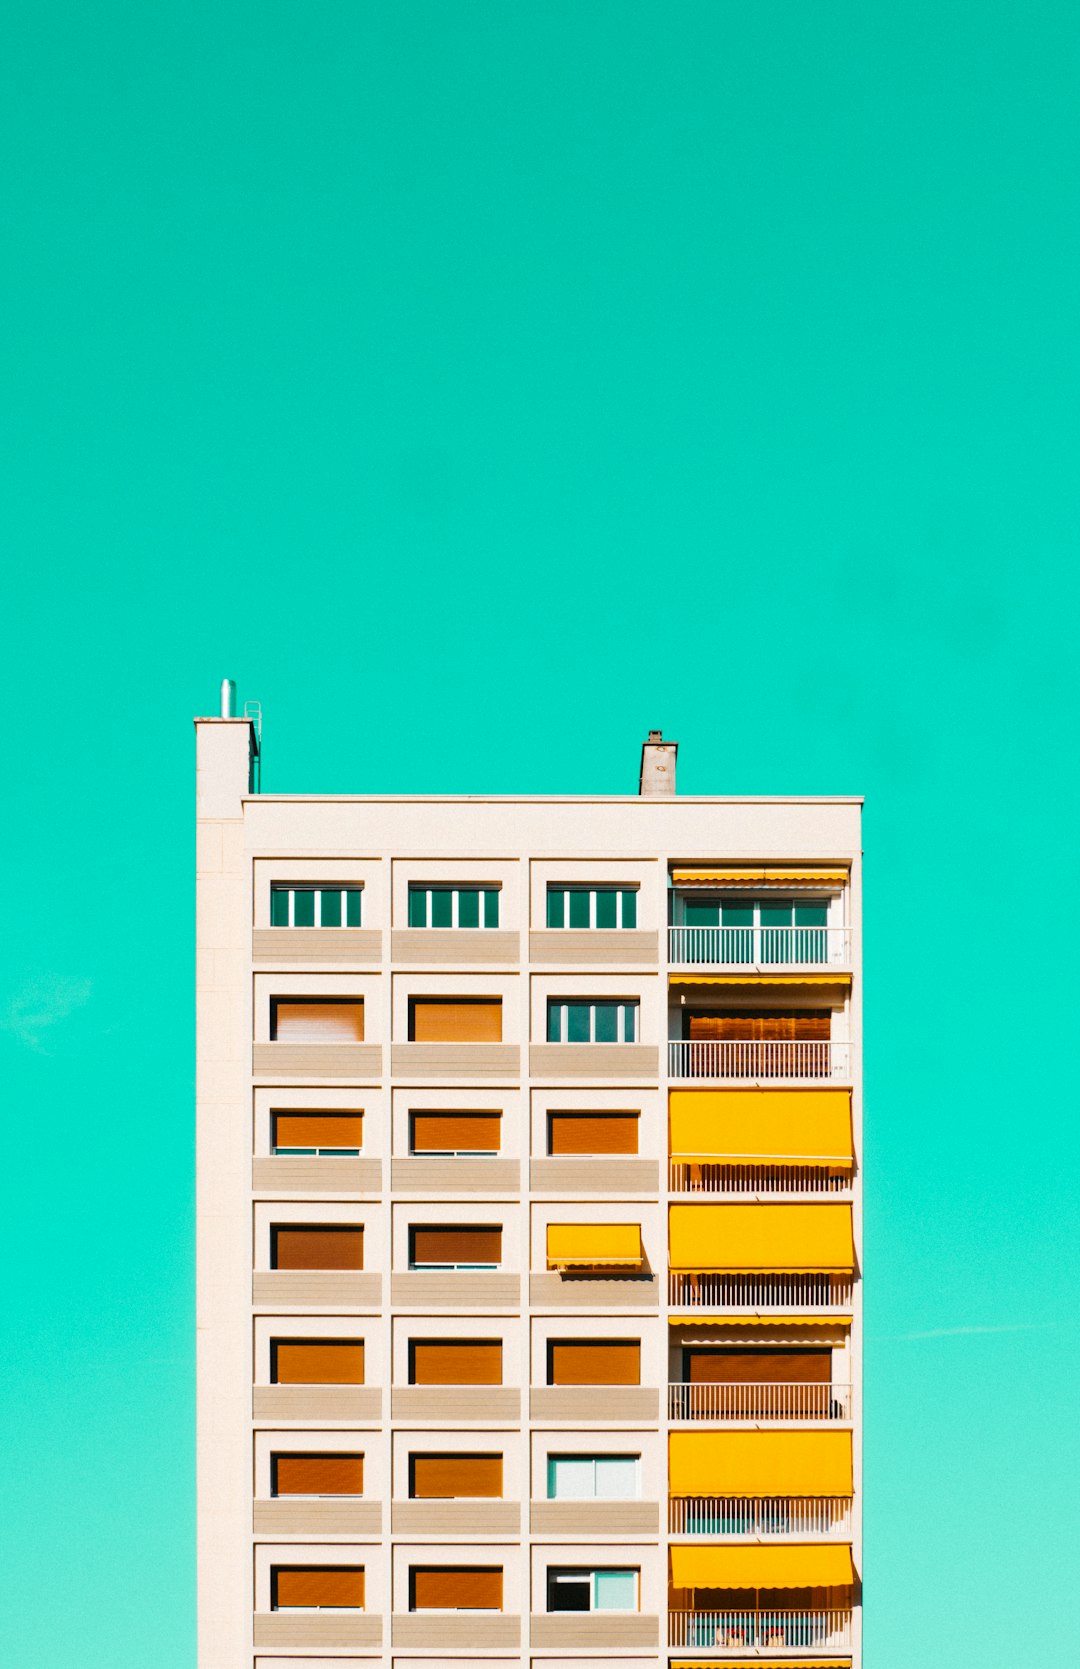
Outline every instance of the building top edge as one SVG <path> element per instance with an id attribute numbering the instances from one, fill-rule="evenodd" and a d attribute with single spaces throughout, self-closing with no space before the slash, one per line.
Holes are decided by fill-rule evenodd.
<path id="1" fill-rule="evenodd" d="M 548 804 L 621 804 L 641 806 L 659 806 L 667 810 L 683 805 L 845 805 L 862 806 L 865 802 L 862 795 L 775 795 L 680 795 L 667 798 L 651 798 L 638 795 L 492 794 L 306 794 L 262 793 L 242 796 L 244 804 L 276 803 L 299 804 Z"/>

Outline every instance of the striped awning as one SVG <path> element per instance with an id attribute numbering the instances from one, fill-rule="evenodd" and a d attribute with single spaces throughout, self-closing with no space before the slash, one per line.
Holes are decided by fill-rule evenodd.
<path id="1" fill-rule="evenodd" d="M 819 885 L 829 890 L 846 885 L 849 879 L 849 871 L 841 868 L 773 868 L 749 865 L 745 866 L 716 866 L 672 869 L 671 879 L 674 885 L 696 885 L 716 887 L 803 886 Z"/>
<path id="2" fill-rule="evenodd" d="M 774 1315 L 718 1315 L 687 1317 L 669 1316 L 669 1325 L 681 1328 L 771 1326 L 833 1327 L 851 1326 L 853 1319 L 851 1315 L 823 1316 Z"/>
<path id="3" fill-rule="evenodd" d="M 853 982 L 850 972 L 837 972 L 828 974 L 818 973 L 811 974 L 767 973 L 689 974 L 673 972 L 669 976 L 671 984 L 690 987 L 717 986 L 732 988 L 761 985 L 778 991 L 791 987 L 816 987 L 825 986 L 849 988 Z"/>

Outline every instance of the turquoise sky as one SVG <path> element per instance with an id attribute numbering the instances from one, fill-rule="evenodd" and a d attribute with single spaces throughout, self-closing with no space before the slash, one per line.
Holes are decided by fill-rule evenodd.
<path id="1" fill-rule="evenodd" d="M 3 1659 L 7 1669 L 188 1669 L 193 1662 L 192 1321 L 192 730 L 226 672 L 265 709 L 266 786 L 272 790 L 633 791 L 644 730 L 677 736 L 685 792 L 864 792 L 868 799 L 868 1669 L 1024 1669 L 1080 1661 L 1077 1573 L 1075 909 L 1080 10 L 1062 0 L 799 0 L 318 0 L 11 1 L 3 25 L 0 169 L 5 736 L 9 787 L 0 1040 L 7 1120 Z"/>

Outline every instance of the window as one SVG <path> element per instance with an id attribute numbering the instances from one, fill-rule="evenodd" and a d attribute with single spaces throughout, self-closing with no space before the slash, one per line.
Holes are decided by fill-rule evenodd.
<path id="1" fill-rule="evenodd" d="M 452 1453 L 448 1454 L 420 1453 L 409 1455 L 409 1499 L 464 1499 L 501 1498 L 503 1494 L 503 1456 L 499 1454 Z"/>
<path id="2" fill-rule="evenodd" d="M 502 1340 L 485 1339 L 416 1339 L 409 1342 L 409 1384 L 414 1385 L 502 1385 Z"/>
<path id="3" fill-rule="evenodd" d="M 335 1227 L 316 1225 L 289 1225 L 273 1226 L 271 1230 L 271 1268 L 277 1270 L 361 1270 L 363 1266 L 363 1227 Z"/>
<path id="4" fill-rule="evenodd" d="M 502 1037 L 502 999 L 421 998 L 409 998 L 409 1040 L 417 1042 L 500 1042 Z"/>
<path id="5" fill-rule="evenodd" d="M 636 906 L 637 890 L 608 887 L 567 886 L 558 884 L 547 887 L 547 924 L 548 928 L 589 929 L 631 929 L 636 927 Z"/>
<path id="6" fill-rule="evenodd" d="M 274 1610 L 290 1608 L 309 1609 L 364 1609 L 364 1568 L 343 1566 L 307 1567 L 277 1566 L 271 1570 L 271 1603 Z"/>
<path id="7" fill-rule="evenodd" d="M 501 1263 L 502 1229 L 498 1226 L 432 1226 L 412 1226 L 409 1231 L 409 1268 L 415 1270 L 497 1269 Z"/>
<path id="8" fill-rule="evenodd" d="M 547 1384 L 552 1385 L 578 1385 L 591 1386 L 640 1384 L 640 1340 L 559 1340 L 547 1342 Z"/>
<path id="9" fill-rule="evenodd" d="M 547 1590 L 548 1612 L 633 1611 L 638 1610 L 638 1569 L 625 1569 L 549 1568 Z"/>
<path id="10" fill-rule="evenodd" d="M 273 883 L 271 887 L 271 925 L 275 927 L 360 927 L 362 888 L 358 886 L 330 886 L 314 883 L 297 885 Z"/>
<path id="11" fill-rule="evenodd" d="M 409 887 L 408 912 L 409 926 L 413 928 L 475 928 L 496 929 L 499 925 L 499 889 L 494 887 L 467 887 L 416 884 Z"/>
<path id="12" fill-rule="evenodd" d="M 409 1610 L 470 1610 L 501 1611 L 503 1602 L 503 1572 L 501 1567 L 411 1567 L 410 1572 Z"/>
<path id="13" fill-rule="evenodd" d="M 638 1001 L 618 1000 L 576 1001 L 549 1000 L 547 1040 L 553 1043 L 632 1043 L 636 1040 Z"/>
<path id="14" fill-rule="evenodd" d="M 700 930 L 700 943 L 694 947 L 696 956 L 733 963 L 827 963 L 829 902 L 821 900 L 809 902 L 777 899 L 739 900 L 676 898 L 677 923 L 681 911 L 681 926 Z"/>
<path id="15" fill-rule="evenodd" d="M 330 1000 L 319 998 L 290 998 L 271 999 L 270 1040 L 294 1043 L 334 1044 L 364 1042 L 364 1007 L 362 999 Z"/>
<path id="16" fill-rule="evenodd" d="M 298 1496 L 363 1496 L 364 1455 L 357 1453 L 318 1453 L 274 1454 L 271 1458 L 271 1492 L 273 1497 Z"/>
<path id="17" fill-rule="evenodd" d="M 364 1342 L 359 1340 L 282 1339 L 271 1342 L 271 1382 L 275 1384 L 364 1384 Z"/>
<path id="18" fill-rule="evenodd" d="M 550 1155 L 575 1155 L 638 1154 L 639 1115 L 635 1113 L 596 1113 L 551 1112 L 548 1116 L 549 1150 Z"/>
<path id="19" fill-rule="evenodd" d="M 359 1112 L 334 1114 L 319 1112 L 293 1112 L 279 1111 L 272 1114 L 272 1150 L 275 1155 L 310 1156 L 357 1156 L 362 1148 L 363 1113 Z"/>
<path id="20" fill-rule="evenodd" d="M 485 1113 L 459 1112 L 449 1113 L 415 1112 L 410 1115 L 410 1152 L 415 1155 L 442 1156 L 491 1156 L 499 1153 L 501 1142 L 501 1116 L 499 1112 Z"/>
<path id="21" fill-rule="evenodd" d="M 547 1479 L 547 1498 L 554 1500 L 582 1500 L 586 1499 L 629 1500 L 637 1499 L 639 1494 L 639 1455 L 562 1455 L 552 1454 L 548 1456 Z"/>
<path id="22" fill-rule="evenodd" d="M 692 1010 L 688 1008 L 682 1011 L 684 1036 L 692 1040 L 744 1041 L 769 1042 L 791 1040 L 810 1042 L 828 1042 L 831 1034 L 831 1010 L 773 1011 L 749 1011 Z M 750 1058 L 757 1058 L 754 1051 Z"/>

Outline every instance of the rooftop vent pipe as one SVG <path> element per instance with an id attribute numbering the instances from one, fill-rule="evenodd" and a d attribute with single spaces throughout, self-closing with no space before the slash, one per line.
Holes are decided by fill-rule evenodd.
<path id="1" fill-rule="evenodd" d="M 236 718 L 236 684 L 234 680 L 226 678 L 221 681 L 220 696 L 220 716 L 224 719 Z"/>
<path id="2" fill-rule="evenodd" d="M 677 742 L 664 742 L 661 730 L 648 732 L 648 738 L 642 746 L 639 786 L 639 796 L 650 798 L 674 797 L 676 792 L 676 763 L 678 746 Z"/>

